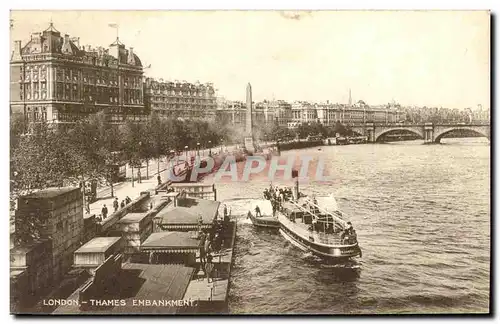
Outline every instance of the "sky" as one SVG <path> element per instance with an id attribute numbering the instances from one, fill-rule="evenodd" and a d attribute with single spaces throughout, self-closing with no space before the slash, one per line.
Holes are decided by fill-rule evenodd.
<path id="1" fill-rule="evenodd" d="M 116 39 L 117 30 L 108 25 L 117 23 L 120 41 L 132 48 L 144 64 L 152 67 L 144 71 L 146 76 L 168 80 L 213 82 L 219 95 L 231 100 L 245 100 L 246 83 L 251 82 L 255 101 L 277 99 L 347 103 L 350 88 L 354 101 L 361 100 L 374 105 L 387 103 L 393 101 L 406 105 L 458 108 L 475 107 L 480 103 L 485 108 L 490 108 L 490 17 L 487 11 L 304 11 L 297 12 L 268 11 L 12 11 L 11 46 L 15 40 L 29 41 L 30 33 L 44 31 L 51 20 L 61 33 L 80 38 L 80 44 L 106 47 Z"/>

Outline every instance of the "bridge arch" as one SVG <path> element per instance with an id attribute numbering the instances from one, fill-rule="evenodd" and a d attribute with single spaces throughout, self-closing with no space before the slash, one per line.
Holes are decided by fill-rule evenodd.
<path id="1" fill-rule="evenodd" d="M 434 135 L 434 140 L 436 143 L 440 143 L 440 142 L 444 135 L 445 135 L 451 132 L 456 131 L 464 130 L 472 132 L 487 138 L 489 141 L 490 139 L 490 131 L 489 127 L 480 127 L 468 126 L 470 127 L 464 126 L 456 126 L 452 127 L 448 127 L 443 129 L 436 129 Z"/>
<path id="2" fill-rule="evenodd" d="M 402 132 L 411 133 L 416 135 L 420 137 L 418 138 L 424 139 L 423 129 L 412 127 L 394 127 L 392 128 L 387 128 L 381 129 L 379 132 L 376 128 L 375 135 L 375 142 L 377 142 L 385 135 L 394 132 Z"/>

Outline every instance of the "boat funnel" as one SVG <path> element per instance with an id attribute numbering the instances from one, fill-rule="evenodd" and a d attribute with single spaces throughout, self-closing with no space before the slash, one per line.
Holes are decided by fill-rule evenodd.
<path id="1" fill-rule="evenodd" d="M 294 180 L 294 185 L 293 196 L 294 200 L 298 200 L 299 198 L 299 186 L 298 175 L 298 171 L 296 170 L 292 170 L 292 177 Z"/>

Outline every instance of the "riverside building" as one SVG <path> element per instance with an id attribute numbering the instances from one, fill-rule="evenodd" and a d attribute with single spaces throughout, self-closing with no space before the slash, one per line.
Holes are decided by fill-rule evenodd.
<path id="1" fill-rule="evenodd" d="M 20 40 L 16 40 L 10 62 L 10 105 L 11 113 L 22 113 L 29 122 L 46 121 L 56 123 L 72 123 L 95 112 L 104 111 L 110 122 L 122 122 L 127 119 L 142 120 L 147 113 L 143 98 L 143 69 L 141 61 L 131 48 L 127 49 L 118 39 L 107 48 L 86 46 L 81 46 L 78 38 L 63 35 L 51 25 L 42 32 L 33 33 L 29 41 L 24 46 Z"/>
<path id="2" fill-rule="evenodd" d="M 151 108 L 151 111 L 157 113 L 161 116 L 167 117 L 187 119 L 209 119 L 213 120 L 215 118 L 217 105 L 216 100 L 214 85 L 211 83 L 202 84 L 198 82 L 194 83 L 190 83 L 185 81 L 180 82 L 178 81 L 173 82 L 146 78 L 145 85 L 145 91 L 146 101 Z"/>

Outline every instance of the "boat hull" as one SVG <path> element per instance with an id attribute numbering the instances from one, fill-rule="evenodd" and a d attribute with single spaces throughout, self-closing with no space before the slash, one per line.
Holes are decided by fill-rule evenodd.
<path id="1" fill-rule="evenodd" d="M 314 241 L 312 237 L 308 237 L 293 230 L 284 218 L 285 216 L 281 215 L 277 218 L 280 220 L 280 227 L 279 231 L 281 235 L 295 246 L 304 251 L 312 253 L 312 254 L 325 260 L 337 262 L 349 259 L 354 257 L 361 256 L 361 252 L 358 243 L 346 245 L 332 245 L 322 244 Z"/>

